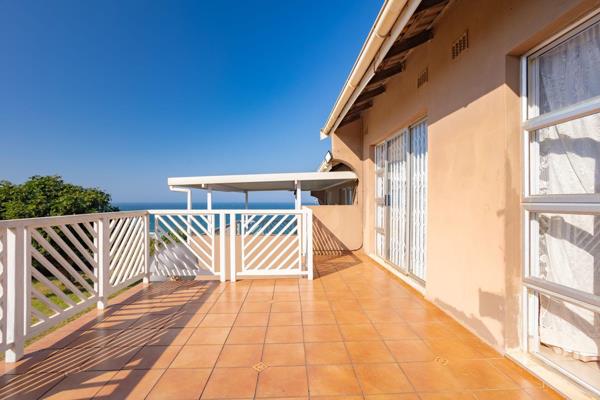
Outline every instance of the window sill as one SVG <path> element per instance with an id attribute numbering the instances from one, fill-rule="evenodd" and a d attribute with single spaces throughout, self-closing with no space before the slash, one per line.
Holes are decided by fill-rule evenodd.
<path id="1" fill-rule="evenodd" d="M 506 352 L 506 357 L 516 363 L 542 381 L 547 385 L 566 398 L 576 400 L 586 400 L 597 399 L 597 396 L 593 393 L 579 385 L 544 363 L 540 360 L 529 354 L 519 350 L 511 350 Z"/>

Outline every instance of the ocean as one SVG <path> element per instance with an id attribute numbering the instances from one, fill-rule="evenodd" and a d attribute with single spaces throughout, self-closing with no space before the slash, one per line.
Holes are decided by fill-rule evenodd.
<path id="1" fill-rule="evenodd" d="M 112 204 L 116 206 L 122 211 L 155 210 L 173 210 L 186 209 L 186 202 L 116 202 Z M 294 209 L 294 202 L 287 203 L 279 202 L 249 202 L 248 208 L 260 210 L 265 209 L 279 210 Z M 245 207 L 243 202 L 213 202 L 213 209 L 218 210 L 223 209 L 227 210 L 244 209 Z M 193 209 L 206 210 L 206 202 L 193 202 Z M 150 216 L 150 231 L 154 232 L 154 217 Z M 216 227 L 219 228 L 219 219 L 217 218 L 215 222 Z M 312 205 L 315 203 L 306 203 L 306 205 Z"/>
<path id="2" fill-rule="evenodd" d="M 173 210 L 186 209 L 186 202 L 117 202 L 112 204 L 116 206 L 122 211 L 127 211 L 148 210 L 152 209 L 157 210 Z M 287 203 L 279 202 L 249 202 L 249 209 L 294 209 L 294 203 L 292 202 Z M 244 202 L 213 202 L 213 209 L 244 209 Z M 193 202 L 193 209 L 197 209 L 204 210 L 207 206 L 205 202 Z"/>

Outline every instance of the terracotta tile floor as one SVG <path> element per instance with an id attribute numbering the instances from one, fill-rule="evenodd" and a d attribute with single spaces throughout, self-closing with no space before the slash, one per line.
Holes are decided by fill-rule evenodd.
<path id="1" fill-rule="evenodd" d="M 46 336 L 29 347 L 23 360 L 16 364 L 3 366 L 5 372 L 0 378 L 0 398 L 113 399 L 127 398 L 172 399 L 332 398 L 345 399 L 533 399 L 560 398 L 534 378 L 481 342 L 413 291 L 362 255 L 316 257 L 317 277 L 313 282 L 303 279 L 249 280 L 223 284 L 217 282 L 183 281 L 154 284 L 145 288 L 140 285 L 114 299 L 111 306 L 102 313 L 92 312 Z"/>

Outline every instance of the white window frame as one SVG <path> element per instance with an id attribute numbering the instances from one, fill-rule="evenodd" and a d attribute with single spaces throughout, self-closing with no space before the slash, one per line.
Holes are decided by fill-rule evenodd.
<path id="1" fill-rule="evenodd" d="M 538 154 L 533 135 L 537 130 L 594 114 L 600 113 L 600 96 L 596 97 L 540 115 L 535 96 L 528 96 L 530 82 L 528 73 L 530 68 L 536 68 L 535 61 L 530 65 L 530 60 L 563 42 L 596 23 L 600 23 L 600 9 L 573 24 L 530 51 L 521 58 L 521 92 L 523 181 L 522 192 L 522 238 L 523 236 L 521 311 L 521 348 L 589 390 L 600 395 L 600 390 L 594 387 L 537 352 L 538 308 L 538 294 L 565 301 L 600 314 L 600 297 L 532 276 L 538 262 L 539 226 L 535 217 L 536 213 L 554 213 L 596 215 L 600 215 L 600 194 L 557 194 L 543 195 L 533 194 L 532 186 L 536 182 L 532 178 L 531 170 L 536 161 Z M 529 342 L 531 333 L 535 339 L 533 345 Z"/>

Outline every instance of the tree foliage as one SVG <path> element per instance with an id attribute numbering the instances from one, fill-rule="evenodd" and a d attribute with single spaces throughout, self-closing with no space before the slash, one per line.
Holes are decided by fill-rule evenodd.
<path id="1" fill-rule="evenodd" d="M 111 195 L 97 188 L 88 188 L 67 183 L 59 176 L 33 176 L 22 184 L 14 184 L 8 181 L 0 181 L 0 220 L 7 219 L 43 217 L 101 212 L 119 211 L 111 203 Z"/>

